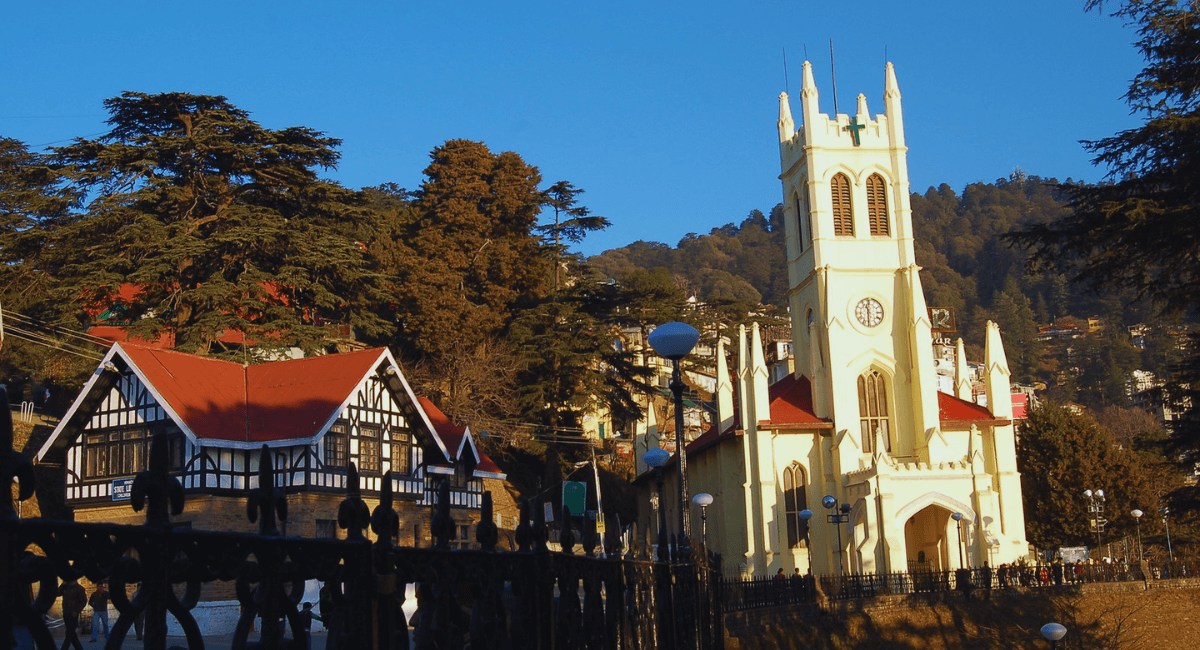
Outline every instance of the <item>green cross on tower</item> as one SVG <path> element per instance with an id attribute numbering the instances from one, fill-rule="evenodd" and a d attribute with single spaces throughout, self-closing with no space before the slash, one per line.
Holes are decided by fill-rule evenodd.
<path id="1" fill-rule="evenodd" d="M 864 129 L 866 125 L 858 124 L 856 115 L 851 120 L 849 125 L 843 128 L 851 133 L 854 146 L 860 146 L 860 131 Z"/>

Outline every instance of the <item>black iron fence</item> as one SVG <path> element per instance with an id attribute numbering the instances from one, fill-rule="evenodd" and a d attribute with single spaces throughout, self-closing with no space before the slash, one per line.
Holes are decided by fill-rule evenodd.
<path id="1" fill-rule="evenodd" d="M 727 578 L 722 581 L 722 604 L 726 612 L 815 602 L 820 597 L 837 600 L 844 599 L 957 591 L 970 593 L 995 589 L 1024 588 L 1028 589 L 1088 583 L 1102 583 L 1190 577 L 1200 577 L 1200 566 L 1195 562 L 1174 562 L 1154 564 L 1094 563 L 1015 564 L 996 568 L 980 567 L 948 571 L 918 571 L 872 574 L 850 574 L 834 576 L 790 576 L 739 578 Z"/>
<path id="2" fill-rule="evenodd" d="M 476 528 L 477 550 L 450 550 L 456 527 L 450 515 L 447 483 L 442 483 L 431 526 L 435 544 L 431 549 L 394 546 L 399 524 L 388 481 L 373 513 L 362 500 L 353 467 L 347 493 L 336 515 L 347 540 L 281 537 L 275 523 L 286 516 L 286 497 L 275 485 L 270 455 L 263 449 L 258 487 L 249 492 L 248 517 L 260 527 L 258 535 L 172 529 L 169 515 L 182 513 L 184 496 L 178 480 L 168 475 L 165 448 L 157 438 L 151 449 L 150 470 L 138 475 L 132 487 L 132 508 L 147 511 L 146 525 L 135 526 L 17 518 L 7 487 L 0 499 L 0 640 L 23 639 L 40 650 L 56 648 L 44 618 L 57 597 L 60 580 L 86 578 L 93 582 L 107 581 L 118 615 L 105 648 L 120 648 L 135 619 L 145 617 L 144 648 L 162 650 L 166 647 L 168 615 L 178 621 L 190 650 L 204 649 L 204 640 L 192 611 L 208 587 L 223 580 L 233 584 L 242 611 L 233 633 L 232 647 L 308 649 L 309 639 L 298 607 L 306 580 L 321 580 L 328 592 L 329 611 L 321 612 L 329 628 L 328 650 L 352 648 L 451 650 L 458 648 L 632 650 L 656 648 L 722 649 L 720 596 L 713 559 L 698 558 L 685 544 L 671 548 L 665 559 L 651 560 L 645 539 L 608 557 L 597 557 L 594 524 L 582 536 L 582 554 L 577 554 L 575 534 L 566 526 L 557 536 L 562 552 L 550 552 L 541 503 L 523 502 L 516 551 L 498 551 L 490 494 L 485 494 L 481 521 Z M 22 500 L 32 495 L 33 476 L 28 459 L 11 449 L 11 427 L 0 421 L 0 473 L 6 486 L 17 476 Z M 415 585 L 416 613 L 407 621 L 402 610 L 407 585 Z M 262 621 L 257 640 L 251 638 L 255 617 Z M 374 543 L 363 534 L 368 526 L 376 534 Z"/>

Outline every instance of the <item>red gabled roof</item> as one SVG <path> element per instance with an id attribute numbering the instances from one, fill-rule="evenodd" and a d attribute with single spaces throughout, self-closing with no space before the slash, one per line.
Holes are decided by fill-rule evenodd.
<path id="1" fill-rule="evenodd" d="M 939 420 L 944 424 L 956 424 L 969 426 L 971 424 L 1005 424 L 1009 421 L 997 419 L 986 407 L 961 399 L 949 394 L 939 391 L 938 395 L 939 405 Z"/>
<path id="2" fill-rule="evenodd" d="M 314 437 L 337 414 L 354 389 L 378 364 L 383 350 L 377 349 L 269 363 L 246 367 L 236 363 L 177 352 L 127 344 L 121 347 L 126 356 L 179 419 L 199 438 L 249 442 L 263 442 Z"/>
<path id="3" fill-rule="evenodd" d="M 248 398 L 248 430 L 255 441 L 310 437 L 320 432 L 328 420 L 340 412 L 343 405 L 355 389 L 380 363 L 382 349 L 365 350 L 254 365 L 247 368 Z"/>
<path id="4" fill-rule="evenodd" d="M 828 420 L 820 418 L 814 413 L 811 383 L 807 377 L 789 374 L 769 387 L 770 409 L 770 424 L 775 425 L 804 424 L 829 424 Z"/>
<path id="5" fill-rule="evenodd" d="M 465 449 L 474 456 L 476 462 L 474 472 L 480 473 L 503 479 L 505 474 L 501 468 L 484 453 L 476 448 L 471 439 L 465 426 L 455 425 L 432 401 L 425 397 L 418 395 L 417 400 L 439 436 L 444 442 L 446 446 L 454 455 L 453 461 L 459 461 Z"/>
<path id="6" fill-rule="evenodd" d="M 421 408 L 426 414 L 438 435 L 452 453 L 456 453 L 462 443 L 467 428 L 453 424 L 449 418 L 429 399 L 419 395 L 417 399 Z"/>

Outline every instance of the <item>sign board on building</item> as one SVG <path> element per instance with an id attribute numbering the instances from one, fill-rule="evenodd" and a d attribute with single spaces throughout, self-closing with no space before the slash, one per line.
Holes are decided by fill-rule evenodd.
<path id="1" fill-rule="evenodd" d="M 616 448 L 618 455 L 625 457 L 633 455 L 633 442 L 619 442 L 616 444 Z"/>
<path id="2" fill-rule="evenodd" d="M 950 333 L 957 332 L 954 312 L 952 308 L 933 307 L 929 307 L 929 314 L 931 330 L 935 333 Z"/>
<path id="3" fill-rule="evenodd" d="M 120 479 L 115 479 L 111 481 L 111 491 L 112 501 L 131 500 L 131 489 L 135 478 L 122 478 Z"/>
<path id="4" fill-rule="evenodd" d="M 581 516 L 585 514 L 586 508 L 586 504 L 587 484 L 579 481 L 563 481 L 563 504 L 569 511 L 572 516 Z"/>

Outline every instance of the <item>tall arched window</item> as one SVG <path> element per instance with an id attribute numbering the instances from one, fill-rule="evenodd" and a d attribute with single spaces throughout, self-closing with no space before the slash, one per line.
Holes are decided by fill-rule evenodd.
<path id="1" fill-rule="evenodd" d="M 799 463 L 794 462 L 783 471 L 783 486 L 786 522 L 789 548 L 797 548 L 807 544 L 808 522 L 799 516 L 800 512 L 807 508 L 806 482 L 804 469 Z"/>
<path id="2" fill-rule="evenodd" d="M 797 217 L 797 230 L 798 248 L 802 253 L 805 249 L 807 241 L 804 235 L 805 225 L 808 218 L 804 204 L 800 200 L 799 194 L 794 194 L 794 207 Z"/>
<path id="3" fill-rule="evenodd" d="M 853 214 L 851 200 L 851 187 L 849 178 L 844 173 L 838 173 L 832 178 L 831 183 L 832 210 L 835 236 L 854 236 Z"/>
<path id="4" fill-rule="evenodd" d="M 876 430 L 883 442 L 885 452 L 891 452 L 890 428 L 887 396 L 886 379 L 876 370 L 871 370 L 858 377 L 858 390 L 860 406 L 860 417 L 862 446 L 863 452 L 875 453 Z"/>
<path id="5" fill-rule="evenodd" d="M 870 234 L 874 236 L 888 236 L 890 233 L 886 193 L 886 185 L 882 177 L 878 174 L 872 174 L 867 180 L 867 204 Z"/>

